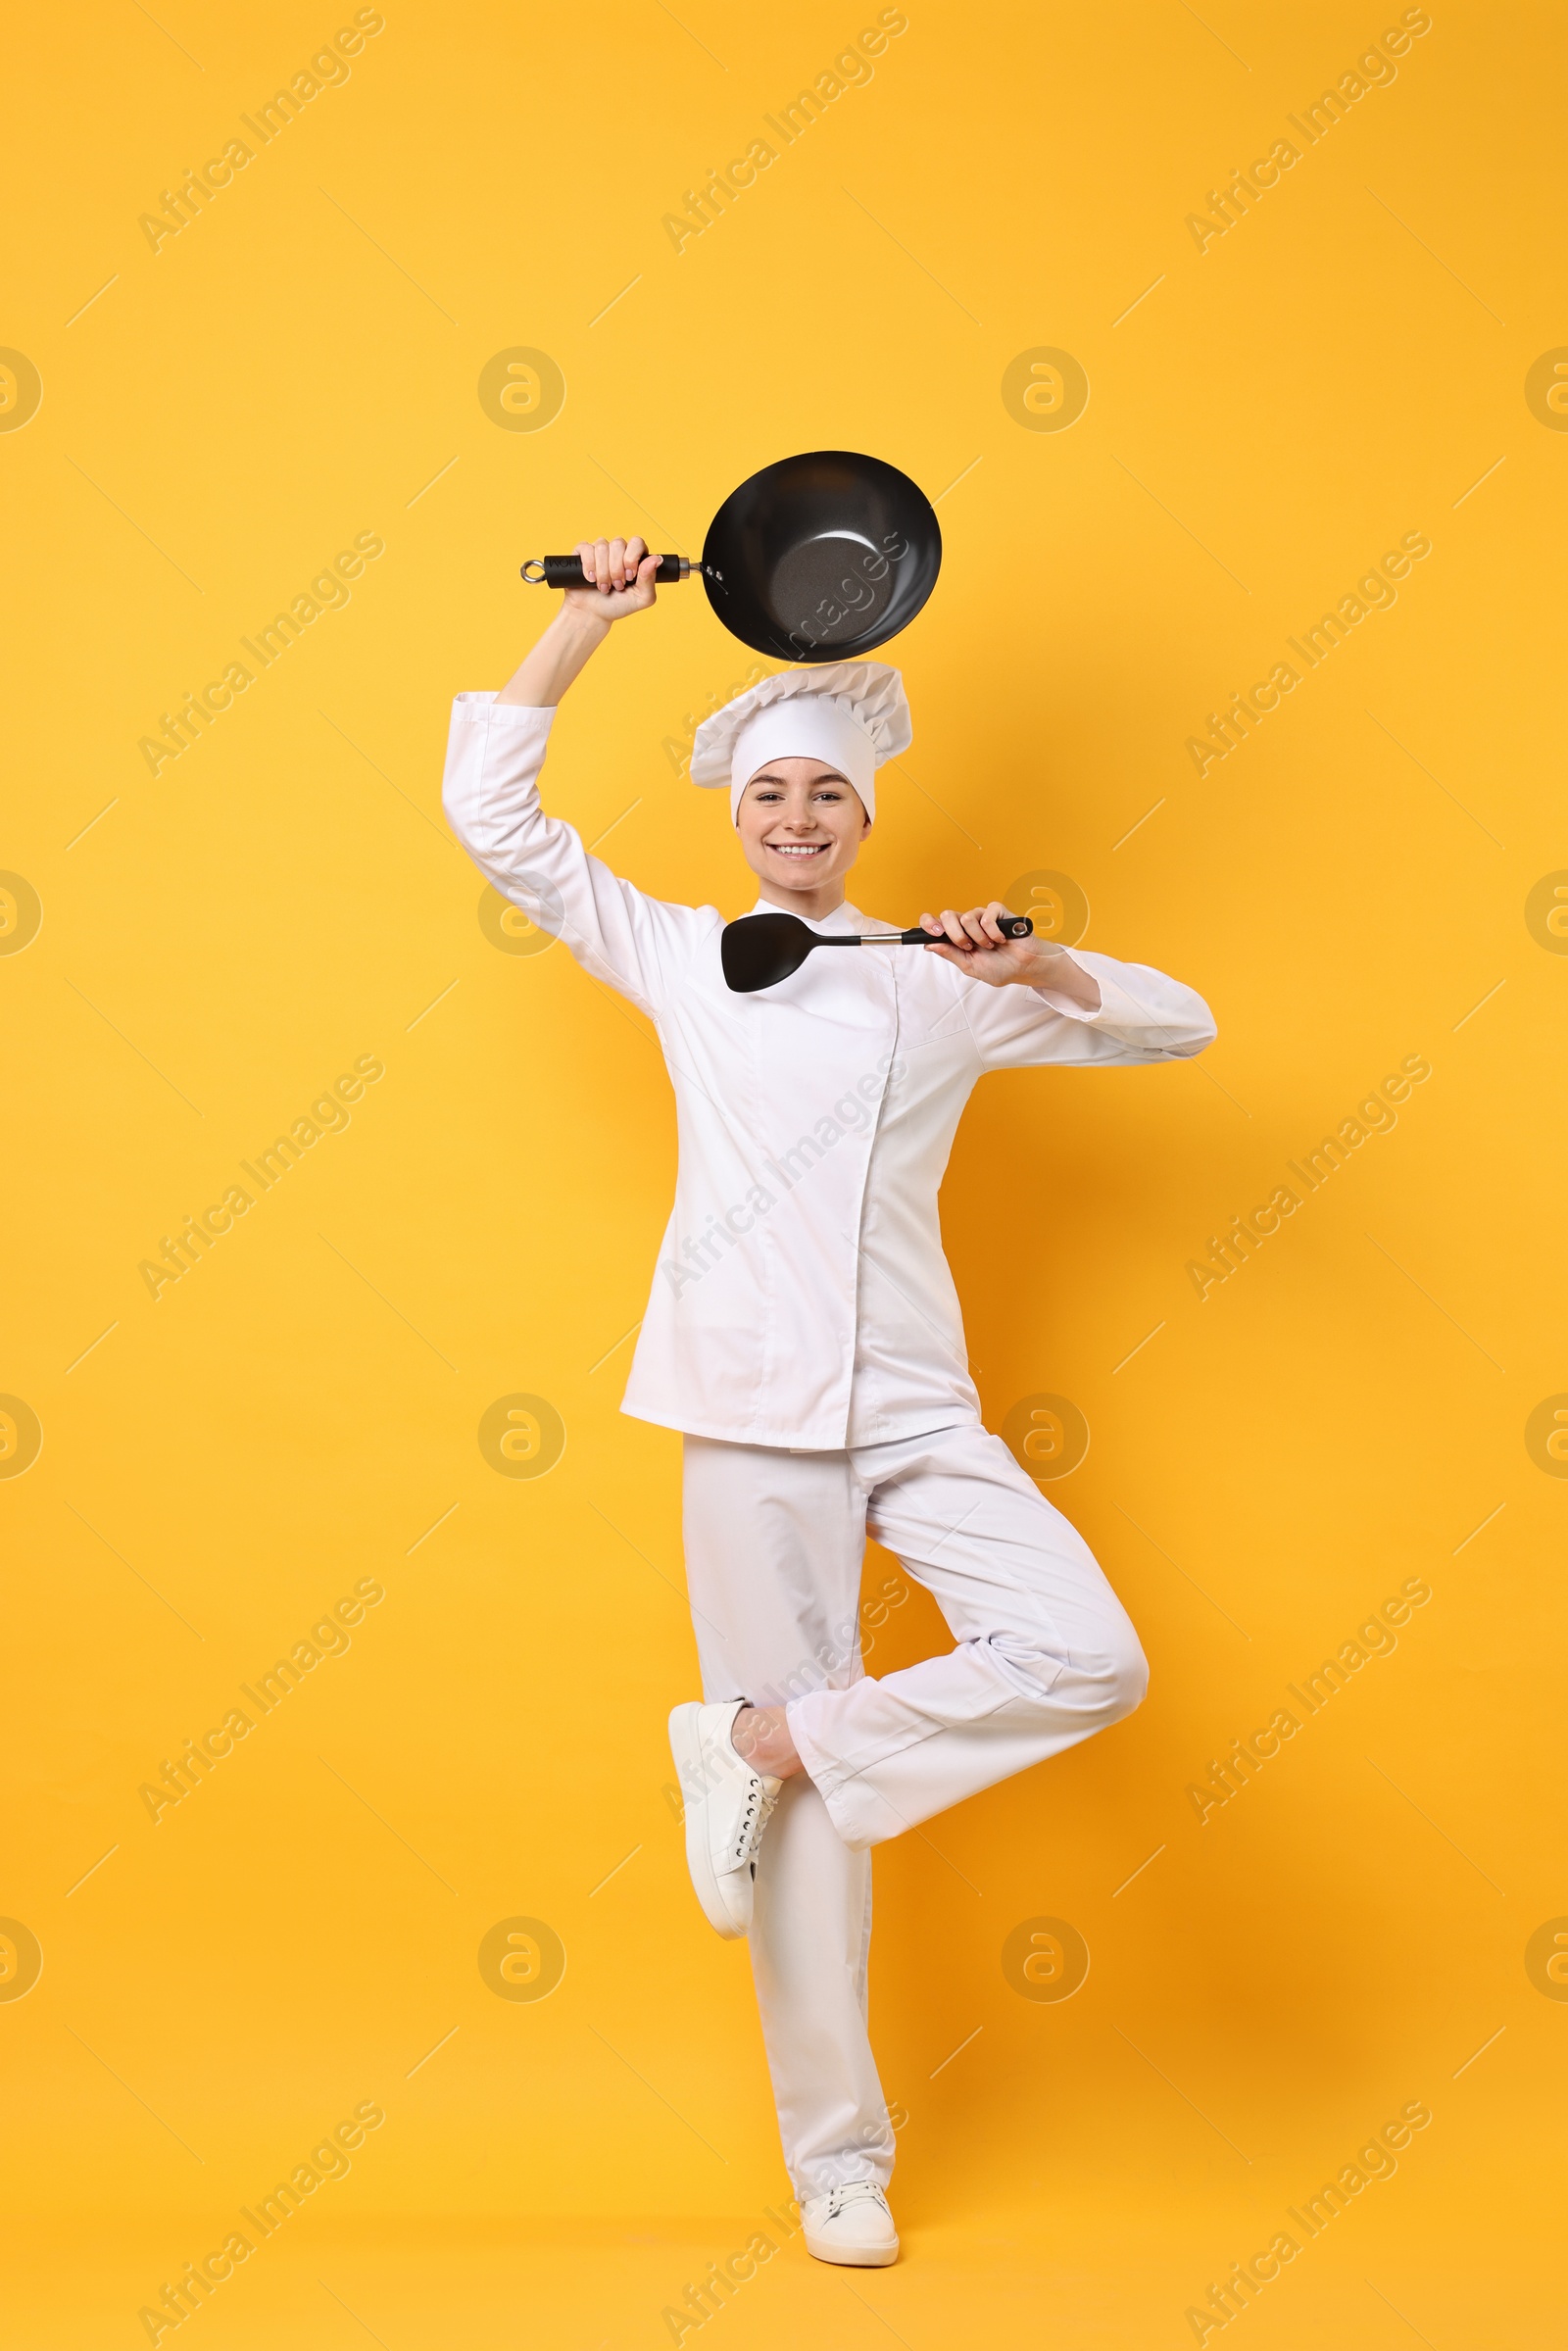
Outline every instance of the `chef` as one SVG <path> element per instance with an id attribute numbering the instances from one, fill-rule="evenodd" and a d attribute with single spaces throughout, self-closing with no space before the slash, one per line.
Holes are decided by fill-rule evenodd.
<path id="1" fill-rule="evenodd" d="M 1129 1065 L 1196 1054 L 1215 1029 L 1195 992 L 1150 968 L 1000 932 L 1001 905 L 920 917 L 931 945 L 816 954 L 772 988 L 737 996 L 721 976 L 719 910 L 652 899 L 588 853 L 574 828 L 543 810 L 537 785 L 558 702 L 616 622 L 654 606 L 656 560 L 637 537 L 579 544 L 584 576 L 506 687 L 455 700 L 443 790 L 448 821 L 492 884 L 655 1023 L 676 1095 L 680 1150 L 675 1195 L 623 1403 L 628 1414 L 683 1433 L 684 1551 L 705 1699 L 675 1708 L 670 1737 L 685 1800 L 687 1859 L 700 1905 L 720 1935 L 748 1935 L 783 2146 L 812 2254 L 848 2266 L 884 2266 L 899 2253 L 886 2194 L 895 2148 L 865 2021 L 872 1846 L 1122 1718 L 1142 1699 L 1148 1671 L 1134 1629 L 1084 1542 L 982 1423 L 954 1283 L 941 1247 L 937 1198 L 960 1112 L 987 1070 L 1066 1064 Z M 784 670 L 740 696 L 697 730 L 692 780 L 727 795 L 729 821 L 760 889 L 754 913 L 783 908 L 824 934 L 890 929 L 847 902 L 846 879 L 877 816 L 876 772 L 911 742 L 910 717 L 898 671 L 867 661 Z M 867 1535 L 891 1549 L 939 1604 L 956 1644 L 946 1653 L 873 1680 L 858 1658 L 859 1581 Z"/>

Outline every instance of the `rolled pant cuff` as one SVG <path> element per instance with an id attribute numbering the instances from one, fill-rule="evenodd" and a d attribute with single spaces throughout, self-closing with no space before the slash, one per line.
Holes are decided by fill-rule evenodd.
<path id="1" fill-rule="evenodd" d="M 809 1697 L 793 1701 L 786 1706 L 786 1720 L 804 1767 L 821 1796 L 834 1831 L 849 1849 L 863 1850 L 904 1833 L 911 1824 L 886 1801 L 863 1776 L 845 1777 L 838 1766 L 813 1738 L 803 1710 L 810 1705 Z"/>

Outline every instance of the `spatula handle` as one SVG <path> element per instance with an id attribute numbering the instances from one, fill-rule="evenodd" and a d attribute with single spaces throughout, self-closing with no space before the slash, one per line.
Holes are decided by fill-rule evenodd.
<path id="1" fill-rule="evenodd" d="M 949 943 L 917 926 L 902 932 L 864 935 L 831 934 L 815 935 L 811 941 L 812 948 L 836 945 L 888 944 L 932 945 Z M 1033 935 L 1034 927 L 1031 917 L 1004 914 L 998 917 L 998 925 L 1006 939 L 1018 939 Z"/>
<path id="2" fill-rule="evenodd" d="M 1033 935 L 1034 926 L 1031 917 L 1004 914 L 997 917 L 998 927 L 1009 941 Z M 939 938 L 921 928 L 912 928 L 898 935 L 899 943 L 933 945 L 942 943 Z"/>

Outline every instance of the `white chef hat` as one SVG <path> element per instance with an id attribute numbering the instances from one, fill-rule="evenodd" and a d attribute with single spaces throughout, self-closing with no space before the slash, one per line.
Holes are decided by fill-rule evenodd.
<path id="1" fill-rule="evenodd" d="M 733 821 L 747 782 L 772 758 L 810 757 L 839 769 L 858 794 L 869 819 L 875 816 L 874 772 L 884 760 L 909 748 L 913 730 L 900 671 L 881 663 L 846 662 L 777 673 L 732 701 L 697 728 L 691 763 L 691 780 L 704 788 L 729 787 Z"/>

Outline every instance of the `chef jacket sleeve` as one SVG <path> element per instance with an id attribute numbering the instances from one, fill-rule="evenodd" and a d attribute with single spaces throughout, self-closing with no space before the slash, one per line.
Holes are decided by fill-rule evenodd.
<path id="1" fill-rule="evenodd" d="M 987 1069 L 1063 1063 L 1132 1064 L 1195 1055 L 1213 1040 L 1217 1030 L 1207 1005 L 1195 991 L 1152 968 L 1075 948 L 1072 960 L 1096 978 L 1102 1001 L 1092 1014 L 1067 997 L 1042 987 L 1008 986 L 997 989 L 956 973 L 965 1015 L 979 1054 Z"/>
<path id="2" fill-rule="evenodd" d="M 699 910 L 647 897 L 591 855 L 572 825 L 544 813 L 537 786 L 556 710 L 498 703 L 493 693 L 464 693 L 454 701 L 443 787 L 443 807 L 451 828 L 493 886 L 543 929 L 562 938 L 584 968 L 653 1013 L 704 932 L 704 917 Z"/>

